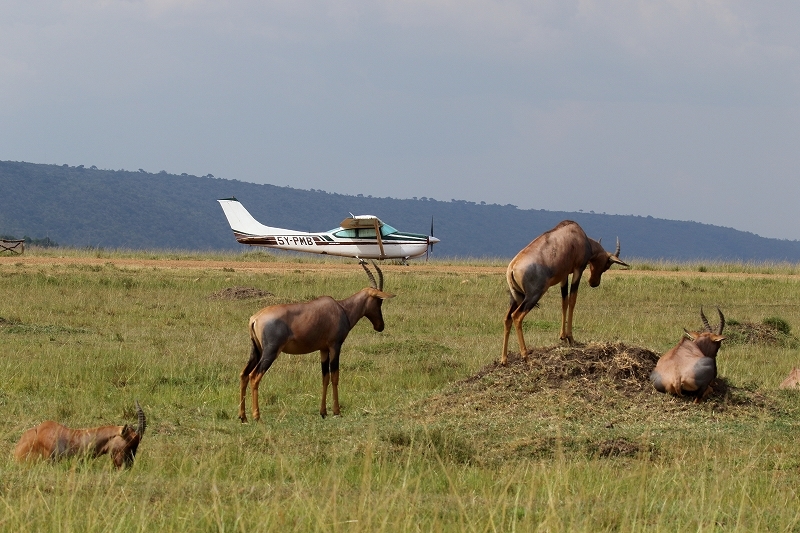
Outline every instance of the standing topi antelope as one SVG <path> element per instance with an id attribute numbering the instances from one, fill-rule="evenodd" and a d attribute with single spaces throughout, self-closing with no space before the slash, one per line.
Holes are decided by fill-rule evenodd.
<path id="1" fill-rule="evenodd" d="M 140 442 L 146 428 L 146 420 L 145 415 L 137 400 L 135 403 L 138 421 L 138 425 L 136 429 L 126 424 L 122 426 L 104 426 L 87 429 L 71 429 L 52 421 L 46 421 L 24 432 L 14 451 L 14 456 L 17 461 L 29 461 L 43 459 L 57 460 L 69 457 L 80 456 L 93 458 L 108 453 L 117 468 L 132 466 Z"/>
<path id="2" fill-rule="evenodd" d="M 602 274 L 614 264 L 629 266 L 619 259 L 620 249 L 618 238 L 615 254 L 607 253 L 598 241 L 589 238 L 575 221 L 565 220 L 549 231 L 538 237 L 516 255 L 508 266 L 506 276 L 510 294 L 510 306 L 504 320 L 504 335 L 501 362 L 504 366 L 507 361 L 508 342 L 512 321 L 515 326 L 522 358 L 528 357 L 522 329 L 522 321 L 532 308 L 536 307 L 540 299 L 551 286 L 561 283 L 562 311 L 560 339 L 572 344 L 574 340 L 572 334 L 572 319 L 582 273 L 588 265 L 590 269 L 589 285 L 596 288 L 600 283 Z M 567 286 L 570 273 L 572 277 L 571 285 Z"/>
<path id="3" fill-rule="evenodd" d="M 385 328 L 381 308 L 383 300 L 394 296 L 383 291 L 383 273 L 373 261 L 379 280 L 378 284 L 364 261 L 360 261 L 369 278 L 371 285 L 343 300 L 336 300 L 328 296 L 323 296 L 308 302 L 276 305 L 263 308 L 249 319 L 249 328 L 251 343 L 250 358 L 240 375 L 240 394 L 239 417 L 243 423 L 247 421 L 245 410 L 245 399 L 248 382 L 252 390 L 252 411 L 254 420 L 259 421 L 258 387 L 262 378 L 281 352 L 292 354 L 304 354 L 319 350 L 322 370 L 322 394 L 320 414 L 323 418 L 327 416 L 326 401 L 328 384 L 332 384 L 333 412 L 337 417 L 340 413 L 338 396 L 339 358 L 341 347 L 350 331 L 362 317 L 367 317 L 376 331 L 381 332 Z"/>
<path id="4" fill-rule="evenodd" d="M 656 390 L 662 393 L 668 393 L 680 396 L 687 394 L 695 397 L 694 403 L 698 403 L 704 399 L 713 392 L 712 385 L 717 375 L 716 356 L 724 337 L 722 333 L 725 323 L 724 316 L 718 307 L 720 322 L 716 330 L 712 331 L 711 327 L 701 308 L 700 313 L 704 328 L 703 332 L 690 332 L 684 329 L 685 335 L 677 345 L 663 355 L 658 361 L 656 367 L 650 376 Z"/>

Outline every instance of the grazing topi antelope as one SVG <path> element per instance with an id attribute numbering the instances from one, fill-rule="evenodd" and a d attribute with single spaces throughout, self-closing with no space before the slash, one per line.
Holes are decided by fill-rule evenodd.
<path id="1" fill-rule="evenodd" d="M 336 300 L 328 296 L 323 296 L 308 302 L 276 305 L 263 308 L 249 319 L 249 328 L 251 343 L 250 358 L 240 375 L 240 394 L 239 417 L 243 423 L 247 421 L 245 410 L 245 399 L 248 382 L 252 390 L 252 411 L 254 420 L 259 421 L 258 387 L 262 378 L 281 352 L 292 354 L 304 354 L 319 350 L 322 370 L 322 394 L 320 414 L 323 418 L 327 416 L 326 401 L 328 384 L 332 384 L 333 412 L 337 416 L 341 413 L 338 399 L 339 359 L 341 347 L 350 331 L 362 317 L 366 316 L 378 332 L 384 331 L 384 323 L 381 307 L 384 299 L 392 298 L 394 295 L 383 292 L 383 273 L 373 261 L 378 277 L 378 284 L 364 261 L 360 261 L 369 278 L 371 285 L 343 300 Z"/>
<path id="2" fill-rule="evenodd" d="M 105 426 L 87 429 L 71 429 L 52 421 L 46 421 L 24 432 L 14 451 L 14 456 L 17 461 L 29 461 L 43 459 L 57 460 L 68 457 L 81 456 L 93 458 L 108 453 L 117 468 L 132 466 L 140 442 L 146 427 L 146 418 L 137 400 L 136 403 L 138 425 L 136 429 L 126 424 L 122 426 Z"/>
<path id="3" fill-rule="evenodd" d="M 713 332 L 701 308 L 700 313 L 704 328 L 703 332 L 690 332 L 684 329 L 685 335 L 678 344 L 659 358 L 656 367 L 650 376 L 656 390 L 662 393 L 667 393 L 682 396 L 686 394 L 695 397 L 694 403 L 698 403 L 704 399 L 713 392 L 712 385 L 717 375 L 716 356 L 724 337 L 722 333 L 725 323 L 724 316 L 718 307 L 720 322 L 716 330 Z"/>
<path id="4" fill-rule="evenodd" d="M 614 264 L 629 266 L 619 259 L 620 249 L 619 238 L 615 254 L 607 253 L 598 241 L 588 238 L 582 228 L 575 221 L 565 220 L 549 231 L 538 237 L 516 255 L 508 266 L 506 276 L 510 294 L 510 306 L 504 320 L 504 335 L 501 362 L 504 366 L 507 361 L 508 342 L 512 321 L 515 326 L 522 358 L 528 357 L 521 322 L 549 288 L 560 283 L 562 299 L 562 315 L 560 339 L 572 344 L 574 340 L 572 334 L 572 318 L 582 273 L 588 265 L 590 269 L 589 285 L 596 288 L 600 283 L 602 274 Z M 568 287 L 568 278 L 571 273 L 573 279 Z"/>

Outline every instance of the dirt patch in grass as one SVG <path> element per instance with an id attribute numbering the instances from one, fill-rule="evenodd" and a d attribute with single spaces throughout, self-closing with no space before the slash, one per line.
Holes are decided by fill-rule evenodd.
<path id="1" fill-rule="evenodd" d="M 274 296 L 271 292 L 259 289 L 250 287 L 229 287 L 213 293 L 208 297 L 211 299 L 232 300 L 259 299 L 268 298 Z"/>
<path id="2" fill-rule="evenodd" d="M 616 438 L 602 441 L 597 445 L 597 455 L 601 457 L 633 457 L 638 455 L 643 452 L 643 446 L 638 443 L 632 442 L 624 438 Z"/>

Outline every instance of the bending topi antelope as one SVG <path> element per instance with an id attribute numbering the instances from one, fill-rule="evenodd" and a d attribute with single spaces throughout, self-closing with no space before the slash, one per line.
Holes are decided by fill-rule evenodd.
<path id="1" fill-rule="evenodd" d="M 24 432 L 14 451 L 14 457 L 18 461 L 45 459 L 56 460 L 68 457 L 81 456 L 93 458 L 108 453 L 117 468 L 132 466 L 140 442 L 146 428 L 146 418 L 137 400 L 136 403 L 138 425 L 136 429 L 126 424 L 122 426 L 105 426 L 87 429 L 71 429 L 52 421 L 46 421 Z"/>
<path id="2" fill-rule="evenodd" d="M 504 334 L 501 363 L 505 365 L 507 361 L 508 342 L 512 321 L 515 327 L 522 357 L 528 357 L 521 322 L 549 288 L 554 285 L 561 283 L 562 311 L 560 339 L 573 344 L 572 319 L 582 273 L 588 265 L 590 269 L 589 285 L 596 288 L 600 283 L 602 274 L 614 264 L 629 266 L 619 259 L 620 249 L 618 238 L 615 254 L 607 253 L 598 241 L 589 238 L 575 221 L 565 220 L 549 231 L 538 237 L 516 255 L 508 266 L 506 276 L 510 294 L 510 306 L 504 320 Z M 572 281 L 568 288 L 568 278 L 571 273 Z"/>
<path id="3" fill-rule="evenodd" d="M 333 414 L 340 415 L 338 396 L 339 357 L 342 344 L 351 330 L 362 317 L 367 317 L 376 331 L 381 332 L 385 328 L 381 308 L 383 300 L 394 296 L 383 291 L 383 273 L 373 261 L 378 277 L 378 284 L 364 261 L 360 261 L 369 278 L 371 285 L 343 300 L 336 300 L 326 295 L 309 302 L 277 305 L 264 308 L 250 318 L 249 327 L 251 342 L 250 358 L 240 375 L 240 394 L 239 419 L 246 423 L 245 404 L 246 391 L 249 383 L 252 390 L 252 411 L 254 420 L 259 421 L 258 387 L 262 378 L 281 352 L 292 354 L 304 354 L 319 350 L 322 370 L 322 394 L 320 414 L 323 418 L 327 415 L 326 402 L 328 384 L 332 384 Z"/>
<path id="4" fill-rule="evenodd" d="M 695 397 L 694 403 L 699 403 L 714 391 L 711 386 L 717 375 L 716 356 L 724 337 L 722 333 L 725 323 L 724 316 L 718 307 L 720 322 L 716 330 L 712 331 L 711 327 L 701 308 L 700 313 L 704 328 L 703 332 L 690 332 L 684 329 L 685 335 L 678 344 L 662 356 L 658 361 L 655 369 L 650 376 L 656 390 L 662 393 L 667 393 L 682 396 L 686 394 Z"/>

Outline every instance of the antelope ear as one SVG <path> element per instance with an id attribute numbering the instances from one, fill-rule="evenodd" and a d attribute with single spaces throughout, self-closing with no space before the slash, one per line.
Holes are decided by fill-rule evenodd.
<path id="1" fill-rule="evenodd" d="M 684 336 L 690 340 L 693 341 L 695 340 L 697 335 L 690 332 L 684 328 Z"/>
<path id="2" fill-rule="evenodd" d="M 378 298 L 382 300 L 384 299 L 393 298 L 395 295 L 387 293 L 381 290 L 374 288 L 367 288 L 368 293 L 370 297 Z"/>
<path id="3" fill-rule="evenodd" d="M 126 424 L 122 426 L 120 432 L 120 436 L 124 436 L 130 429 L 130 427 Z"/>
<path id="4" fill-rule="evenodd" d="M 609 255 L 609 259 L 612 263 L 621 265 L 622 266 L 630 268 L 630 265 L 624 262 L 617 257 L 613 255 Z"/>
<path id="5" fill-rule="evenodd" d="M 710 336 L 711 340 L 715 342 L 720 342 L 724 340 L 727 337 L 720 335 L 715 334 Z"/>

